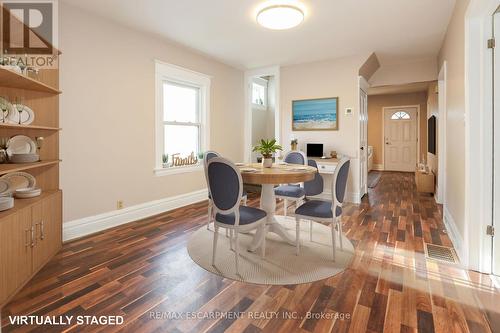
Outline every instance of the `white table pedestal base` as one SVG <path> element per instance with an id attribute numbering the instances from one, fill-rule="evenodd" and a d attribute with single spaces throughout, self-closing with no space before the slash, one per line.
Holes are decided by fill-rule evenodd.
<path id="1" fill-rule="evenodd" d="M 248 249 L 251 253 L 255 251 L 261 246 L 263 240 L 266 236 L 267 232 L 272 232 L 277 234 L 285 241 L 290 245 L 295 246 L 295 238 L 289 235 L 287 231 L 279 224 L 275 217 L 276 201 L 273 184 L 262 184 L 261 201 L 261 207 L 267 214 L 267 219 L 266 223 L 265 228 L 259 228 L 256 233 L 253 240 Z"/>

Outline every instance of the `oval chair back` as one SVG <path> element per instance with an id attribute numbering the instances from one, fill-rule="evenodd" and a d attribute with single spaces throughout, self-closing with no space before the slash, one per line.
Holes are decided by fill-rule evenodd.
<path id="1" fill-rule="evenodd" d="M 324 182 L 323 177 L 319 174 L 321 173 L 317 172 L 313 180 L 305 182 L 304 185 L 306 196 L 313 196 L 318 195 L 322 193 L 324 188 Z M 309 159 L 308 161 L 308 165 L 317 169 L 318 171 L 318 167 L 317 164 L 315 160 Z"/>
<path id="2" fill-rule="evenodd" d="M 215 213 L 219 213 L 224 215 L 235 214 L 235 225 L 239 225 L 239 206 L 242 198 L 243 188 L 242 178 L 239 169 L 230 161 L 221 157 L 213 157 L 208 162 L 207 173 L 208 181 L 208 185 L 215 211 Z"/>
<path id="3" fill-rule="evenodd" d="M 344 158 L 339 161 L 337 166 L 333 177 L 332 188 L 332 210 L 335 217 L 336 210 L 342 207 L 344 200 L 350 165 L 350 161 L 348 158 Z"/>
<path id="4" fill-rule="evenodd" d="M 289 151 L 285 156 L 283 160 L 284 160 L 284 162 L 292 164 L 296 164 L 307 165 L 307 158 L 305 153 L 301 151 Z"/>
<path id="5" fill-rule="evenodd" d="M 203 158 L 203 165 L 205 174 L 205 178 L 208 186 L 208 176 L 207 172 L 208 168 L 208 163 L 212 158 L 221 156 L 220 154 L 214 151 L 206 151 Z"/>

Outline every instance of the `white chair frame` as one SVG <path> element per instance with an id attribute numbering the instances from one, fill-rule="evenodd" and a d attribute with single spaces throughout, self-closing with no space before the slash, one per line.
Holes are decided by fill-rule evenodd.
<path id="1" fill-rule="evenodd" d="M 207 172 L 208 162 L 206 156 L 209 154 L 214 154 L 218 156 L 216 157 L 221 157 L 221 156 L 218 152 L 212 151 L 208 151 L 204 153 L 203 161 L 204 169 L 206 182 L 208 188 L 208 177 Z M 208 201 L 208 213 L 207 230 L 210 230 L 210 224 L 214 221 L 213 206 L 212 200 L 211 200 L 209 196 Z M 246 194 L 242 196 L 243 204 L 243 205 L 247 206 L 247 196 Z M 226 229 L 226 236 L 228 236 L 227 231 Z"/>
<path id="2" fill-rule="evenodd" d="M 305 198 L 305 195 L 295 198 L 287 196 L 285 196 L 275 195 L 276 198 L 283 200 L 284 206 L 284 215 L 286 218 L 287 214 L 288 204 L 288 200 L 293 201 L 297 209 L 303 202 Z M 308 165 L 307 157 L 305 153 L 301 151 L 290 151 L 285 154 L 285 155 L 283 159 L 283 162 L 289 154 L 294 153 L 300 153 L 302 156 L 304 160 L 304 165 Z M 300 187 L 304 187 L 304 183 L 299 183 Z M 288 184 L 284 184 L 282 185 L 286 185 Z"/>
<path id="3" fill-rule="evenodd" d="M 333 253 L 333 262 L 336 258 L 336 232 L 338 232 L 339 242 L 340 249 L 343 250 L 342 233 L 342 229 L 341 216 L 336 217 L 336 211 L 337 207 L 342 207 L 342 203 L 338 199 L 336 193 L 336 185 L 339 172 L 341 168 L 345 163 L 349 162 L 349 159 L 343 158 L 338 164 L 335 170 L 332 183 L 332 218 L 323 218 L 315 217 L 304 215 L 296 215 L 296 255 L 299 255 L 300 251 L 300 222 L 302 219 L 310 221 L 310 241 L 312 241 L 312 235 L 313 221 L 323 223 L 330 224 L 331 228 L 332 243 Z"/>
<path id="4" fill-rule="evenodd" d="M 238 176 L 239 184 L 239 194 L 235 204 L 231 208 L 224 210 L 220 209 L 213 202 L 214 217 L 217 214 L 227 215 L 234 214 L 235 218 L 235 223 L 232 225 L 218 222 L 214 219 L 214 238 L 213 243 L 212 266 L 215 266 L 215 262 L 218 238 L 219 234 L 219 228 L 225 228 L 226 230 L 230 230 L 230 246 L 232 250 L 234 245 L 235 256 L 236 274 L 239 275 L 239 248 L 238 233 L 246 233 L 250 231 L 261 227 L 265 229 L 265 224 L 267 220 L 267 216 L 257 221 L 250 224 L 244 225 L 239 224 L 240 220 L 239 209 L 242 198 L 243 188 L 243 184 L 241 174 L 238 168 L 230 161 L 221 157 L 214 157 L 207 163 L 207 180 L 210 192 L 210 184 L 208 181 L 208 169 L 211 163 L 223 163 L 231 167 Z M 261 248 L 261 257 L 265 258 L 265 239 L 264 237 Z"/>

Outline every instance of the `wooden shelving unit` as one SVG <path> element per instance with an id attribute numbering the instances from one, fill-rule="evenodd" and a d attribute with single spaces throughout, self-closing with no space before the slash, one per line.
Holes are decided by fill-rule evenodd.
<path id="1" fill-rule="evenodd" d="M 59 94 L 61 93 L 58 89 L 39 81 L 8 69 L 0 67 L 0 86 L 5 87 L 13 88 L 17 88 L 25 90 L 29 90 L 53 94 Z"/>
<path id="2" fill-rule="evenodd" d="M 3 129 L 27 130 L 39 130 L 54 131 L 58 131 L 62 130 L 61 128 L 48 126 L 28 125 L 9 124 L 7 123 L 0 123 L 0 129 L 5 128 Z"/>
<path id="3" fill-rule="evenodd" d="M 59 186 L 59 138 L 60 134 L 59 119 L 59 68 L 40 68 L 37 80 L 0 66 L 0 95 L 11 102 L 20 98 L 23 104 L 32 109 L 35 115 L 33 123 L 29 125 L 21 125 L 0 123 L 0 137 L 12 137 L 16 135 L 25 135 L 32 138 L 43 137 L 43 143 L 39 152 L 41 161 L 36 163 L 16 164 L 0 164 L 0 177 L 9 173 L 22 171 L 30 174 L 35 177 L 37 187 L 41 188 L 42 194 L 38 197 L 27 199 L 15 199 L 13 208 L 0 213 L 0 266 L 2 270 L 0 277 L 0 308 L 10 300 L 62 247 L 62 192 Z"/>
<path id="4" fill-rule="evenodd" d="M 57 164 L 61 161 L 59 160 L 51 160 L 47 161 L 41 161 L 33 163 L 13 164 L 0 164 L 0 175 L 2 175 L 13 172 L 26 171 L 32 169 L 44 167 L 53 165 Z"/>

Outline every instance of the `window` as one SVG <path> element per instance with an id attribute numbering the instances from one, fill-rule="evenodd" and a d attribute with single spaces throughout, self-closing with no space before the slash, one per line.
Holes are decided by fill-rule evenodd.
<path id="1" fill-rule="evenodd" d="M 253 81 L 252 88 L 252 103 L 255 105 L 262 107 L 267 107 L 267 81 L 263 79 L 257 78 Z"/>
<path id="2" fill-rule="evenodd" d="M 156 167 L 154 172 L 158 175 L 169 174 L 199 170 L 201 166 L 199 153 L 205 151 L 208 146 L 208 117 L 210 80 L 208 76 L 175 66 L 156 62 L 156 129 Z M 165 164 L 163 156 L 168 157 Z"/>
<path id="3" fill-rule="evenodd" d="M 410 119 L 410 115 L 406 112 L 402 111 L 397 111 L 399 112 L 395 112 L 391 117 L 391 120 L 406 120 Z"/>

